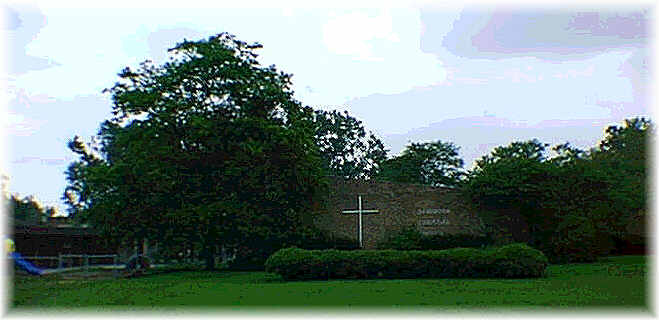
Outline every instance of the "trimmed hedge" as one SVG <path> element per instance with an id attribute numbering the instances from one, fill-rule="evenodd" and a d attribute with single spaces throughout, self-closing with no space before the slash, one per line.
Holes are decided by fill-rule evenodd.
<path id="1" fill-rule="evenodd" d="M 524 244 L 512 244 L 502 247 L 485 249 L 459 248 L 436 251 L 361 250 L 355 251 L 323 250 L 307 250 L 295 248 L 287 248 L 278 251 L 268 258 L 265 265 L 267 272 L 280 274 L 285 280 L 340 279 L 400 278 L 531 278 L 543 276 L 548 262 L 543 253 Z"/>

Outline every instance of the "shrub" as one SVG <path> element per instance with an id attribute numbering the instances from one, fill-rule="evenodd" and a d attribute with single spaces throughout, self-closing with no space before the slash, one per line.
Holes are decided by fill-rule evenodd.
<path id="1" fill-rule="evenodd" d="M 548 253 L 550 260 L 554 263 L 581 262 L 592 262 L 596 261 L 600 250 L 598 243 L 597 232 L 591 220 L 585 217 L 574 215 L 567 215 L 559 224 L 552 237 L 550 249 Z"/>
<path id="2" fill-rule="evenodd" d="M 266 271 L 279 274 L 286 280 L 341 279 L 396 278 L 519 278 L 540 277 L 544 275 L 547 259 L 541 252 L 524 244 L 514 244 L 502 247 L 486 249 L 462 248 L 434 251 L 361 250 L 353 251 L 325 250 L 307 250 L 296 248 L 283 249 L 270 256 L 265 265 Z"/>
<path id="3" fill-rule="evenodd" d="M 548 262 L 547 258 L 541 251 L 531 248 L 525 244 L 517 243 L 492 249 L 493 266 L 491 271 L 497 276 L 506 278 L 511 277 L 534 277 L 538 275 L 543 275 Z"/>

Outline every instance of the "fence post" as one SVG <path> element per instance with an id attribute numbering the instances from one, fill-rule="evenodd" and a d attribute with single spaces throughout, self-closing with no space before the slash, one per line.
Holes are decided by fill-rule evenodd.
<path id="1" fill-rule="evenodd" d="M 89 267 L 89 259 L 87 254 L 84 254 L 83 257 L 83 267 L 85 271 L 85 273 L 88 273 Z"/>
<path id="2" fill-rule="evenodd" d="M 58 253 L 58 269 L 64 268 L 63 267 L 62 254 L 60 253 Z"/>

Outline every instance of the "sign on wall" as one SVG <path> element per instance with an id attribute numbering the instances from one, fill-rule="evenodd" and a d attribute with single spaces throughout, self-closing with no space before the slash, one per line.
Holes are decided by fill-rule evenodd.
<path id="1" fill-rule="evenodd" d="M 422 234 L 429 235 L 443 234 L 441 226 L 449 225 L 449 221 L 448 217 L 451 210 L 446 208 L 421 208 L 416 211 L 417 215 L 424 217 L 419 217 L 417 225 L 419 230 Z"/>
<path id="2" fill-rule="evenodd" d="M 420 231 L 423 235 L 442 235 L 446 234 L 444 232 L 440 230 L 430 229 L 425 229 Z"/>
<path id="3" fill-rule="evenodd" d="M 440 214 L 447 215 L 451 212 L 450 209 L 446 208 L 421 208 L 417 210 L 417 215 L 436 215 Z"/>
<path id="4" fill-rule="evenodd" d="M 428 227 L 444 225 L 448 225 L 448 217 L 440 217 L 442 218 L 423 219 L 419 220 L 419 225 L 423 227 Z"/>

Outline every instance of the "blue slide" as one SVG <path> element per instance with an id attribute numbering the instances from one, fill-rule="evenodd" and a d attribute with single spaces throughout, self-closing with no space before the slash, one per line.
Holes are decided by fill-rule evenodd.
<path id="1" fill-rule="evenodd" d="M 17 265 L 22 269 L 33 275 L 41 275 L 43 272 L 43 270 L 35 266 L 31 263 L 30 262 L 25 260 L 20 254 L 16 252 L 12 252 L 10 255 L 14 260 L 16 264 Z"/>

